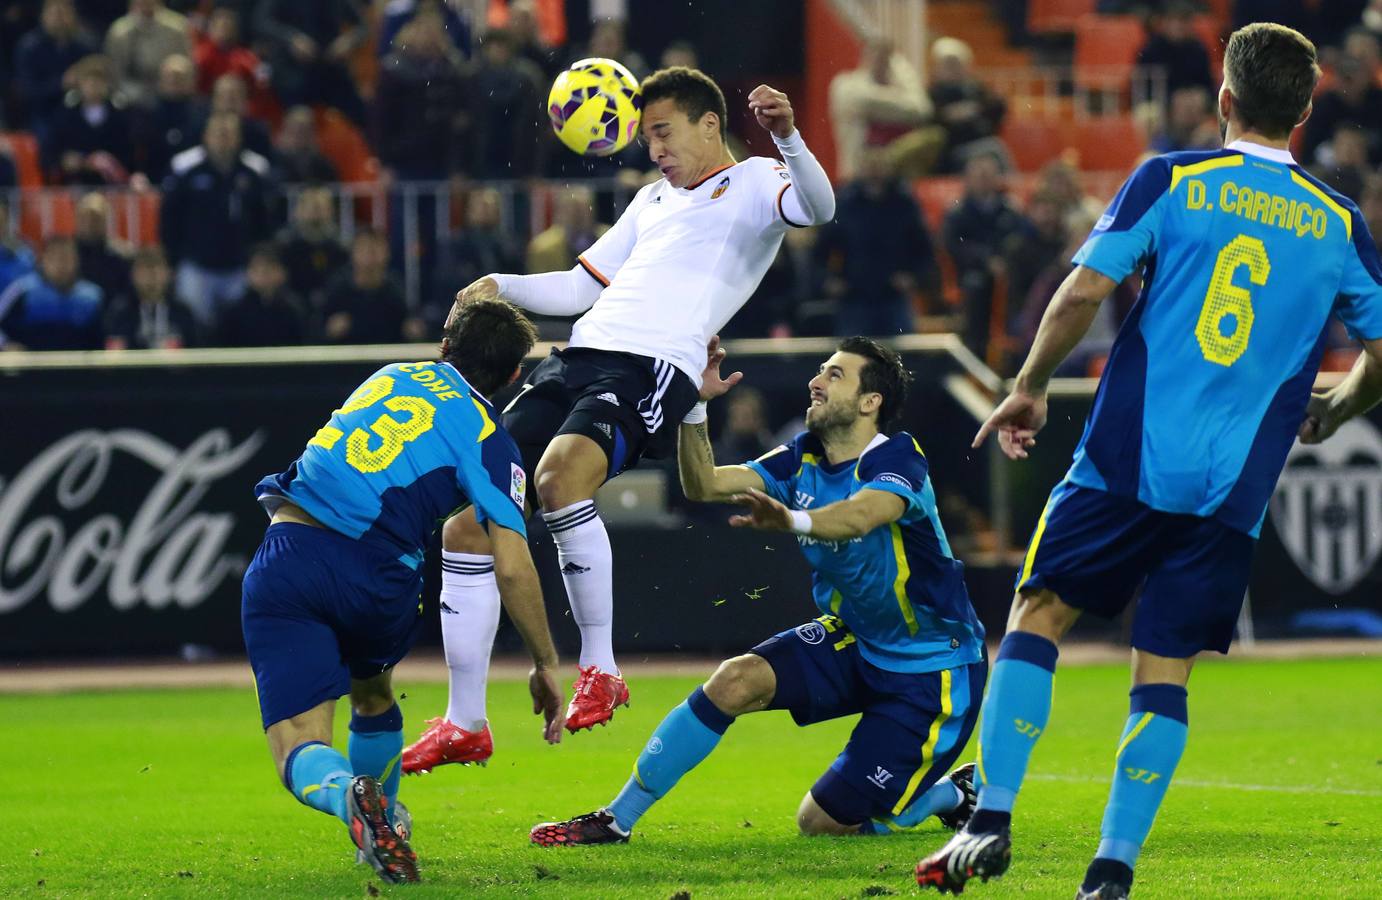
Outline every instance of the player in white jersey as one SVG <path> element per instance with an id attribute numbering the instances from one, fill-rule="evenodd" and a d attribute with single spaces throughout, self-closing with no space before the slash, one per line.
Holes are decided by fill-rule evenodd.
<path id="1" fill-rule="evenodd" d="M 762 84 L 747 99 L 759 124 L 770 132 L 783 159 L 755 157 L 736 162 L 726 144 L 727 112 L 723 95 L 714 81 L 698 70 L 676 67 L 656 72 L 643 82 L 642 138 L 663 177 L 640 190 L 618 220 L 568 271 L 522 276 L 496 274 L 480 279 L 458 294 L 457 304 L 498 296 L 534 313 L 577 315 L 570 343 L 536 367 L 504 414 L 504 425 L 519 445 L 534 483 L 529 499 L 538 506 L 557 546 L 562 575 L 582 641 L 580 671 L 566 721 L 572 731 L 606 722 L 629 697 L 612 649 L 613 592 L 610 542 L 592 499 L 599 486 L 643 457 L 673 454 L 679 425 L 697 403 L 707 342 L 749 299 L 777 253 L 787 228 L 821 224 L 834 217 L 835 199 L 827 176 L 798 133 L 787 95 Z M 445 762 L 482 762 L 493 749 L 484 713 L 485 680 L 499 609 L 488 540 L 469 512 L 450 518 L 443 531 L 442 625 L 451 680 L 449 708 L 403 756 L 404 772 L 425 771 Z"/>

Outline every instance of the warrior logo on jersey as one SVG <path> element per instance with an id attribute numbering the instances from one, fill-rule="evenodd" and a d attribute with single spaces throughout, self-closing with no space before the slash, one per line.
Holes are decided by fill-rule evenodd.
<path id="1" fill-rule="evenodd" d="M 1271 518 L 1283 545 L 1302 572 L 1321 589 L 1335 595 L 1347 593 L 1369 574 L 1382 551 L 1382 436 L 1372 424 L 1362 418 L 1346 422 L 1330 440 L 1320 445 L 1293 445 L 1270 506 Z"/>
<path id="2" fill-rule="evenodd" d="M 712 191 L 711 200 L 716 199 L 726 192 L 730 184 L 730 178 L 726 175 L 717 185 L 713 192 Z"/>

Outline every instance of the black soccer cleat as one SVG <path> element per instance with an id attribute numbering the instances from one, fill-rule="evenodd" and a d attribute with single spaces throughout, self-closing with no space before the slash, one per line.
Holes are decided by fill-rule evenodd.
<path id="1" fill-rule="evenodd" d="M 411 883 L 420 881 L 416 855 L 407 843 L 394 831 L 386 807 L 386 800 L 376 779 L 370 776 L 360 775 L 351 780 L 347 799 L 349 820 L 348 825 L 352 839 L 363 855 L 384 881 L 391 883 Z"/>
<path id="2" fill-rule="evenodd" d="M 1005 827 L 998 831 L 973 833 L 966 830 L 960 831 L 940 850 L 918 863 L 915 872 L 917 882 L 920 887 L 933 887 L 942 893 L 961 894 L 967 881 L 976 877 L 985 882 L 1005 874 L 1011 862 L 1011 842 L 1009 829 Z"/>
<path id="3" fill-rule="evenodd" d="M 1134 874 L 1132 868 L 1118 860 L 1096 857 L 1089 866 L 1082 884 L 1076 895 L 1076 900 L 1125 900 L 1129 897 Z"/>
<path id="4" fill-rule="evenodd" d="M 969 763 L 954 770 L 946 776 L 962 794 L 961 803 L 951 812 L 937 814 L 937 818 L 945 827 L 958 832 L 968 823 L 977 803 L 977 791 L 974 785 L 975 763 Z"/>
<path id="5" fill-rule="evenodd" d="M 1110 881 L 1101 884 L 1091 892 L 1082 887 L 1077 891 L 1076 900 L 1129 900 L 1129 889 L 1121 883 Z"/>
<path id="6" fill-rule="evenodd" d="M 620 831 L 612 815 L 605 808 L 561 822 L 540 823 L 530 830 L 531 843 L 546 847 L 619 843 L 628 843 L 629 833 Z"/>

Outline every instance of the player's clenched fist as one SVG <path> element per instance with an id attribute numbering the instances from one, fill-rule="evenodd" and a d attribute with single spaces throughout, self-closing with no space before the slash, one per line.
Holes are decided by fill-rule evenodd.
<path id="1" fill-rule="evenodd" d="M 749 108 L 754 114 L 758 124 L 780 139 L 787 139 L 795 129 L 793 108 L 786 94 L 763 83 L 755 88 L 748 97 Z"/>

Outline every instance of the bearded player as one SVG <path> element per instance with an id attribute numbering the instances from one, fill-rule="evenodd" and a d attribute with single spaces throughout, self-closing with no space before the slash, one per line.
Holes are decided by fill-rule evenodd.
<path id="1" fill-rule="evenodd" d="M 641 135 L 663 178 L 640 190 L 616 223 L 567 271 L 523 276 L 496 274 L 480 279 L 458 294 L 458 304 L 498 297 L 538 314 L 580 316 L 566 350 L 556 350 L 535 369 L 502 417 L 534 476 L 535 499 L 558 550 L 559 565 L 583 646 L 566 725 L 571 732 L 606 722 L 630 697 L 612 648 L 613 595 L 610 541 L 592 500 L 598 487 L 644 457 L 663 458 L 675 450 L 678 427 L 697 403 L 707 342 L 748 300 L 776 255 L 787 228 L 820 224 L 834 217 L 835 199 L 827 174 L 802 142 L 787 95 L 763 84 L 753 90 L 747 101 L 760 126 L 769 131 L 783 159 L 756 157 L 737 162 L 726 145 L 728 111 L 716 82 L 698 70 L 677 67 L 656 72 L 643 82 Z M 448 762 L 483 762 L 493 750 L 485 714 L 485 683 L 499 609 L 490 543 L 471 514 L 461 514 L 445 524 L 441 611 L 446 657 L 451 671 L 449 708 L 404 755 L 403 771 L 414 774 Z"/>

